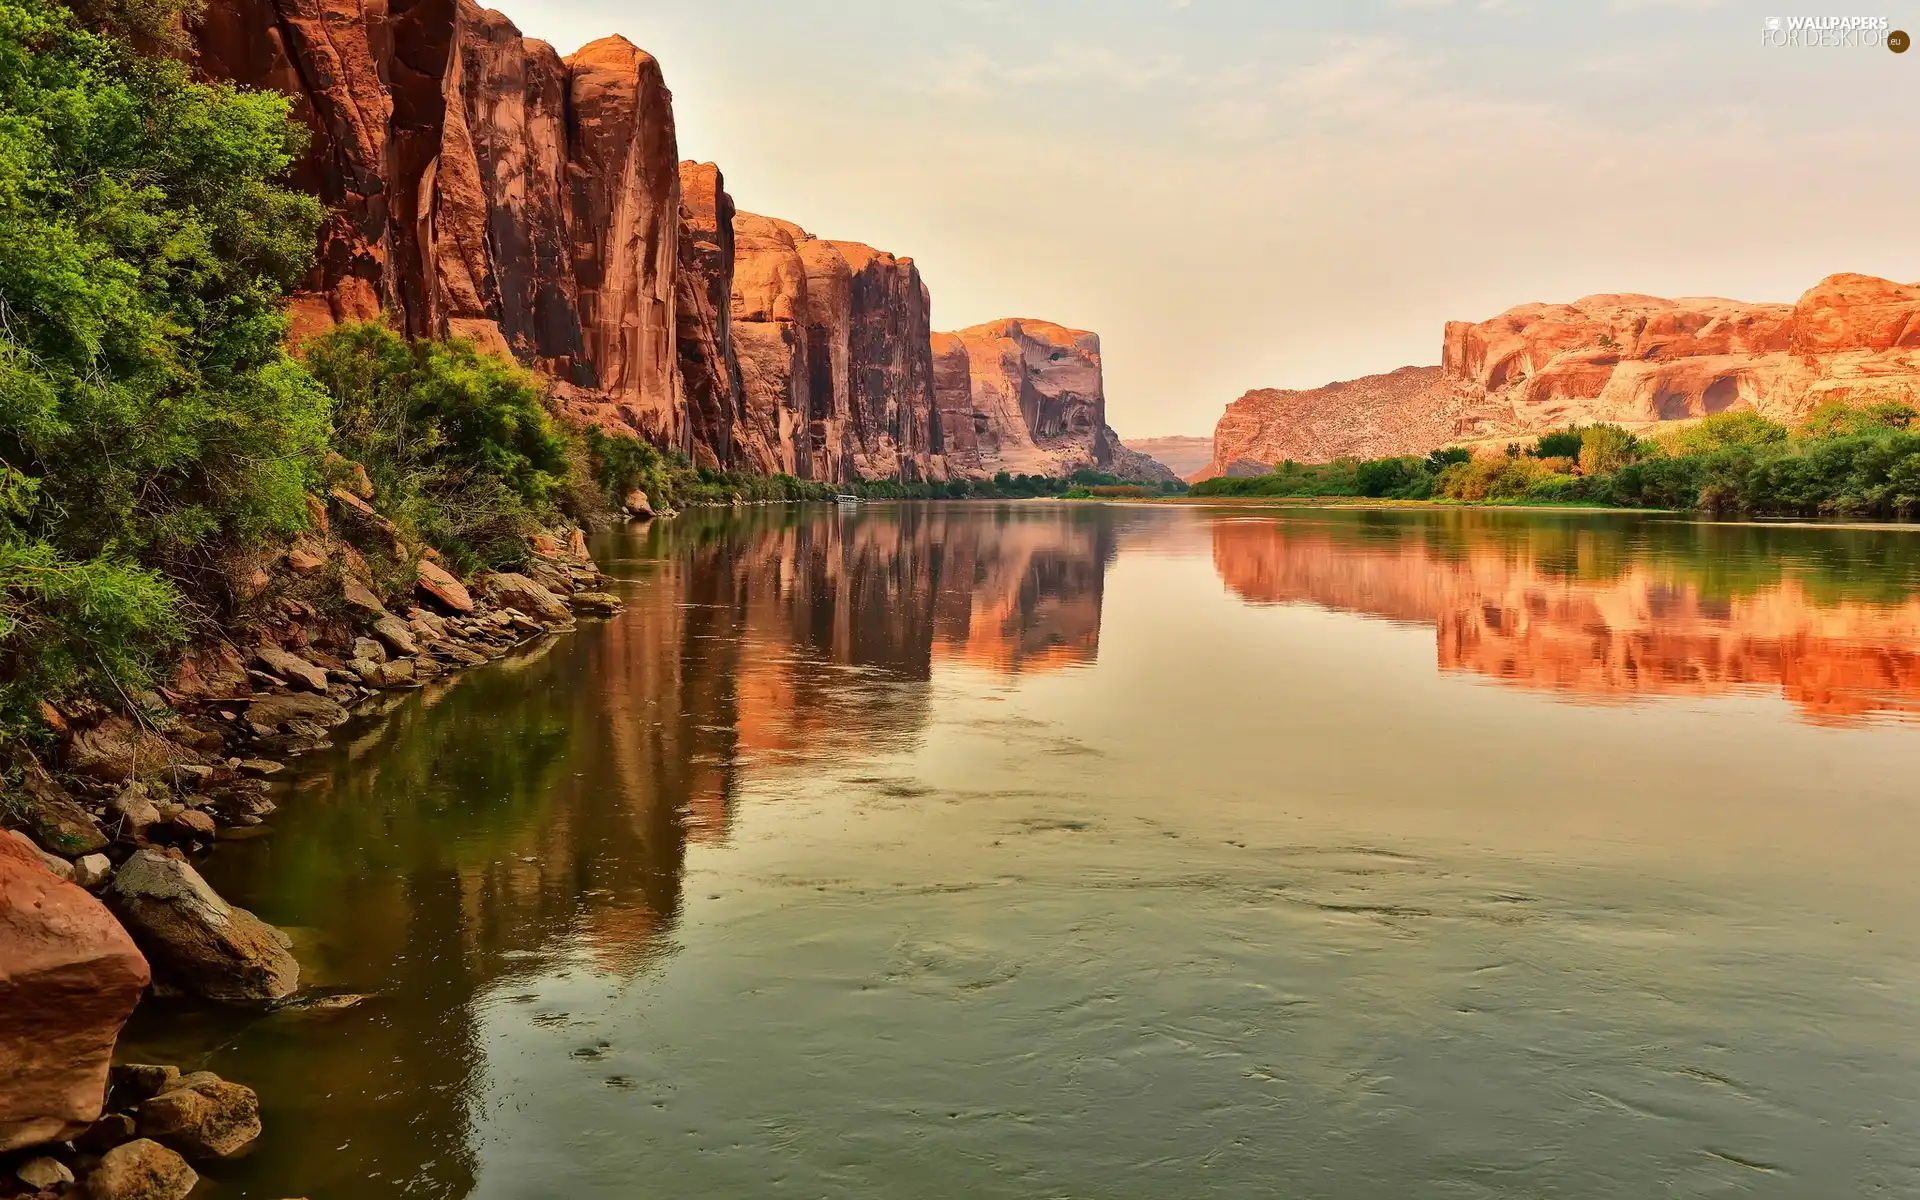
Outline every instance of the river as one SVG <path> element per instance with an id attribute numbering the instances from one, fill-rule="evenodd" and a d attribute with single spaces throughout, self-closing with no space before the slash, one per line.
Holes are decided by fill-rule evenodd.
<path id="1" fill-rule="evenodd" d="M 1660 516 L 1472 511 L 1277 510 L 1027 503 L 773 508 L 687 516 L 600 538 L 595 551 L 629 609 L 449 683 L 406 694 L 291 771 L 269 836 L 221 845 L 205 872 L 229 898 L 290 929 L 315 988 L 370 996 L 355 1006 L 260 1015 L 149 1013 L 131 1029 L 122 1056 L 205 1066 L 260 1090 L 267 1133 L 251 1157 L 211 1169 L 203 1193 L 219 1197 L 969 1197 L 1847 1197 L 1920 1195 L 1920 531 L 1703 524 Z"/>

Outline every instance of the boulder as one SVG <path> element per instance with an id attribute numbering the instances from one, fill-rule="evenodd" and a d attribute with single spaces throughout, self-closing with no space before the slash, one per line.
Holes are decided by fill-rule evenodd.
<path id="1" fill-rule="evenodd" d="M 566 602 L 576 611 L 592 615 L 611 615 L 621 610 L 625 604 L 618 596 L 601 592 L 578 592 L 569 597 Z"/>
<path id="2" fill-rule="evenodd" d="M 207 813 L 198 809 L 188 808 L 174 816 L 170 823 L 179 836 L 179 840 L 194 841 L 210 841 L 217 835 L 217 826 L 213 817 Z"/>
<path id="3" fill-rule="evenodd" d="M 261 1133 L 257 1094 L 243 1085 L 229 1082 L 210 1072 L 199 1072 L 180 1078 L 140 1105 L 137 1116 L 139 1135 L 162 1142 L 194 1161 L 231 1157 L 251 1144 Z"/>
<path id="4" fill-rule="evenodd" d="M 387 610 L 370 588 L 360 582 L 349 580 L 342 584 L 342 597 L 348 605 L 366 615 L 380 616 L 387 614 Z"/>
<path id="5" fill-rule="evenodd" d="M 90 890 L 96 888 L 108 879 L 112 870 L 111 861 L 103 854 L 96 853 L 83 856 L 72 863 L 74 875 L 73 881 L 76 885 Z"/>
<path id="6" fill-rule="evenodd" d="M 253 658 L 265 670 L 290 682 L 293 686 L 317 693 L 326 693 L 328 682 L 325 670 L 301 657 L 271 644 L 263 644 L 255 649 Z"/>
<path id="7" fill-rule="evenodd" d="M 385 662 L 388 658 L 387 648 L 375 638 L 357 637 L 353 643 L 350 657 L 354 660 L 368 660 L 376 662 Z"/>
<path id="8" fill-rule="evenodd" d="M 473 598 L 464 585 L 442 567 L 428 559 L 421 559 L 416 565 L 419 591 L 448 609 L 458 613 L 471 612 L 474 607 Z"/>
<path id="9" fill-rule="evenodd" d="M 185 1200 L 198 1182 L 198 1175 L 180 1155 L 150 1139 L 141 1138 L 118 1146 L 108 1151 L 85 1179 L 86 1200 Z"/>
<path id="10" fill-rule="evenodd" d="M 291 994 L 298 986 L 299 968 L 285 935 L 247 911 L 227 904 L 187 863 L 152 849 L 139 850 L 121 866 L 108 890 L 109 902 L 135 940 L 165 974 L 185 990 L 212 1001 L 242 1003 L 276 1000 Z"/>
<path id="11" fill-rule="evenodd" d="M 341 705 L 323 696 L 290 693 L 265 695 L 251 701 L 245 714 L 249 723 L 271 731 L 283 729 L 293 723 L 312 725 L 328 728 L 344 723 L 351 715 Z"/>
<path id="12" fill-rule="evenodd" d="M 12 839 L 0 838 L 0 1062 L 5 1064 L 5 1086 L 0 1087 L 0 1152 L 75 1136 L 100 1116 L 112 1051 L 118 1032 L 151 979 L 147 962 L 111 913 L 84 890 L 53 878 L 29 850 Z"/>
<path id="13" fill-rule="evenodd" d="M 497 608 L 516 609 L 539 621 L 546 623 L 566 623 L 570 618 L 569 609 L 546 587 L 522 574 L 514 573 L 495 573 L 483 578 L 477 587 L 482 597 Z"/>
<path id="14" fill-rule="evenodd" d="M 7 830 L 4 837 L 30 852 L 44 869 L 62 882 L 72 882 L 74 878 L 74 866 L 68 860 L 47 853 L 39 848 L 30 836 L 18 830 Z"/>
<path id="15" fill-rule="evenodd" d="M 205 764 L 201 755 L 119 715 L 112 715 L 94 727 L 74 733 L 67 750 L 67 762 L 76 772 L 110 780 L 159 777 L 170 768 L 184 764 Z"/>
<path id="16" fill-rule="evenodd" d="M 419 647 L 413 631 L 407 622 L 388 614 L 375 621 L 371 627 L 373 633 L 393 654 L 408 657 L 418 654 Z"/>
<path id="17" fill-rule="evenodd" d="M 20 1182 L 35 1190 L 52 1190 L 61 1189 L 74 1182 L 74 1175 L 66 1165 L 53 1157 L 41 1156 L 27 1160 L 16 1169 L 15 1176 Z"/>
<path id="18" fill-rule="evenodd" d="M 107 817 L 110 828 L 116 835 L 139 837 L 162 819 L 159 810 L 146 794 L 144 785 L 132 782 L 107 803 Z"/>
<path id="19" fill-rule="evenodd" d="M 652 519 L 656 514 L 646 493 L 642 490 L 637 488 L 629 491 L 624 498 L 623 507 L 629 517 L 637 519 Z"/>
<path id="20" fill-rule="evenodd" d="M 117 1146 L 133 1140 L 137 1135 L 134 1119 L 129 1114 L 116 1112 L 104 1115 L 74 1139 L 75 1148 L 86 1154 L 102 1155 Z"/>
<path id="21" fill-rule="evenodd" d="M 111 1068 L 110 1079 L 116 1107 L 126 1107 L 152 1097 L 183 1077 L 178 1067 L 161 1064 L 117 1064 Z"/>

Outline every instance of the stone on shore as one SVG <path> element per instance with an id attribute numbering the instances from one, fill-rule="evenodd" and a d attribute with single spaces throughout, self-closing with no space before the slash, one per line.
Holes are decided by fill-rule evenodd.
<path id="1" fill-rule="evenodd" d="M 28 1160 L 17 1168 L 14 1175 L 20 1182 L 36 1190 L 47 1190 L 61 1188 L 74 1182 L 74 1176 L 70 1169 L 58 1160 L 47 1156 L 42 1156 Z"/>
<path id="2" fill-rule="evenodd" d="M 609 593 L 599 592 L 576 592 L 565 601 L 576 611 L 590 615 L 612 615 L 624 608 L 624 602 L 618 597 Z"/>
<path id="3" fill-rule="evenodd" d="M 138 1111 L 138 1135 L 155 1139 L 195 1161 L 229 1157 L 248 1147 L 261 1133 L 258 1098 L 252 1089 L 220 1078 L 211 1072 L 196 1072 L 167 1085 L 160 1093 L 142 1103 Z"/>
<path id="4" fill-rule="evenodd" d="M 475 602 L 464 585 L 445 569 L 429 559 L 421 559 L 416 565 L 419 589 L 427 596 L 453 611 L 464 614 L 472 611 Z"/>
<path id="5" fill-rule="evenodd" d="M 545 586 L 522 574 L 514 573 L 499 573 L 487 576 L 478 584 L 481 596 L 498 608 L 516 609 L 540 622 L 551 624 L 567 622 L 571 616 L 569 609 Z"/>
<path id="6" fill-rule="evenodd" d="M 67 859 L 99 850 L 107 844 L 107 839 L 89 813 L 75 802 L 35 763 L 30 763 L 26 769 L 19 795 L 24 802 L 24 815 L 31 831 L 32 840 L 48 852 Z"/>
<path id="7" fill-rule="evenodd" d="M 254 651 L 255 660 L 269 672 L 311 692 L 324 694 L 327 690 L 328 680 L 324 669 L 279 647 L 264 643 Z"/>
<path id="8" fill-rule="evenodd" d="M 103 854 L 95 853 L 83 856 L 73 862 L 73 882 L 80 887 L 91 890 L 108 880 L 112 870 L 111 860 Z"/>
<path id="9" fill-rule="evenodd" d="M 163 820 L 158 808 L 147 796 L 144 784 L 130 784 L 107 803 L 107 817 L 110 827 L 119 835 L 143 836 L 154 825 Z"/>
<path id="10" fill-rule="evenodd" d="M 29 850 L 12 839 L 0 838 L 0 1064 L 5 1064 L 4 1086 L 0 1086 L 0 1152 L 73 1137 L 100 1117 L 113 1047 L 122 1025 L 150 980 L 149 966 L 124 929 L 98 900 L 79 888 L 55 879 Z"/>
<path id="11" fill-rule="evenodd" d="M 150 1139 L 143 1138 L 114 1147 L 86 1177 L 85 1192 L 87 1200 L 184 1200 L 198 1183 L 198 1175 L 180 1155 Z"/>
<path id="12" fill-rule="evenodd" d="M 129 931 L 162 973 L 187 991 L 212 1001 L 246 1003 L 276 1000 L 291 994 L 298 986 L 299 968 L 284 934 L 246 910 L 229 905 L 186 863 L 153 849 L 140 849 L 120 867 L 108 892 L 109 902 Z"/>
<path id="13" fill-rule="evenodd" d="M 110 780 L 157 777 L 174 767 L 191 764 L 205 764 L 201 755 L 121 716 L 113 714 L 92 728 L 74 733 L 67 751 L 67 762 L 76 772 Z"/>
<path id="14" fill-rule="evenodd" d="M 270 731 L 278 731 L 291 723 L 309 724 L 326 728 L 344 723 L 350 715 L 344 707 L 326 697 L 308 694 L 276 693 L 251 700 L 245 718 L 252 724 Z"/>
<path id="15" fill-rule="evenodd" d="M 373 634 L 386 646 L 387 650 L 396 655 L 410 657 L 418 653 L 418 644 L 414 632 L 407 622 L 388 614 L 375 621 L 371 627 Z"/>

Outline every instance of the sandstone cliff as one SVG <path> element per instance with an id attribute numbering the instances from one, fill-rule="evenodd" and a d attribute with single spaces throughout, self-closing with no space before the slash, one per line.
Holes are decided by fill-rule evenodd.
<path id="1" fill-rule="evenodd" d="M 1790 421 L 1827 400 L 1920 402 L 1920 286 L 1842 273 L 1821 281 L 1792 305 L 1747 303 L 1713 298 L 1664 299 L 1640 295 L 1594 295 L 1566 304 L 1527 304 L 1478 323 L 1447 323 L 1440 368 L 1412 368 L 1302 392 L 1254 391 L 1230 405 L 1216 432 L 1213 461 L 1197 478 L 1223 473 L 1237 461 L 1322 461 L 1344 455 L 1422 453 L 1449 442 L 1524 437 L 1573 423 L 1612 422 L 1639 429 L 1736 408 Z"/>
<path id="2" fill-rule="evenodd" d="M 1213 458 L 1213 441 L 1211 437 L 1175 436 L 1147 438 L 1125 438 L 1122 443 L 1125 448 L 1153 459 L 1177 475 L 1183 478 L 1203 469 Z"/>
<path id="3" fill-rule="evenodd" d="M 210 77 L 286 92 L 312 137 L 294 179 L 329 207 L 316 268 L 294 305 L 295 336 L 386 313 L 414 337 L 461 335 L 548 374 L 558 406 L 575 419 L 642 435 L 703 465 L 837 482 L 858 479 L 935 480 L 1004 470 L 1059 475 L 1085 465 L 1148 478 L 1170 477 L 1158 464 L 1123 448 L 1105 422 L 1098 337 L 1042 321 L 1006 321 L 934 338 L 929 293 L 913 261 L 858 242 L 819 239 L 793 223 L 737 212 L 717 165 L 680 162 L 672 101 L 657 60 L 619 36 L 593 42 L 567 58 L 469 0 L 212 0 L 195 32 L 198 67 Z"/>
<path id="4" fill-rule="evenodd" d="M 732 317 L 743 388 L 743 410 L 748 424 L 780 432 L 782 469 L 806 479 L 945 479 L 942 426 L 934 404 L 934 363 L 930 327 L 930 296 L 913 262 L 859 243 L 818 239 L 793 223 L 742 212 L 734 218 L 736 264 Z"/>
<path id="5" fill-rule="evenodd" d="M 1461 422 L 1472 403 L 1472 390 L 1458 386 L 1440 367 L 1404 367 L 1391 372 L 1306 390 L 1256 389 L 1230 404 L 1215 428 L 1212 461 L 1189 477 L 1194 482 L 1217 476 L 1265 473 L 1248 469 L 1255 464 L 1265 468 L 1282 461 L 1321 462 L 1344 456 L 1372 457 L 1425 452 L 1458 439 Z"/>
<path id="6" fill-rule="evenodd" d="M 297 333 L 389 310 L 412 336 L 463 335 L 536 366 L 568 386 L 562 397 L 585 416 L 633 429 L 691 454 L 696 434 L 680 384 L 675 288 L 679 272 L 680 179 L 671 99 L 656 60 L 620 37 L 602 39 L 563 60 L 547 44 L 523 38 L 506 17 L 465 0 L 393 5 L 376 0 L 218 0 L 196 30 L 200 66 L 208 75 L 290 93 L 312 139 L 294 178 L 332 209 L 307 295 L 296 301 Z M 703 442 L 725 444 L 724 432 L 703 428 Z"/>
<path id="7" fill-rule="evenodd" d="M 317 267 L 294 305 L 296 336 L 386 312 L 412 336 L 464 335 L 551 375 L 558 404 L 576 418 L 638 433 L 706 465 L 822 478 L 942 478 L 940 425 L 933 404 L 927 292 L 912 261 L 853 242 L 823 242 L 795 228 L 772 236 L 750 217 L 746 247 L 735 248 L 735 211 L 717 166 L 680 162 L 672 103 L 657 60 L 619 36 L 595 41 L 566 59 L 471 0 L 214 0 L 196 31 L 199 68 L 209 76 L 288 93 L 312 137 L 294 179 L 329 206 Z M 804 312 L 759 310 L 763 296 Z M 741 308 L 747 333 L 737 347 L 733 319 Z M 778 272 L 792 291 L 766 290 Z M 813 300 L 788 269 L 797 261 Z"/>

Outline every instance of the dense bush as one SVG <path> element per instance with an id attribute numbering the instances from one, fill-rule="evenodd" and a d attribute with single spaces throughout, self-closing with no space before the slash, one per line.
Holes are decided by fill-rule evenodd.
<path id="1" fill-rule="evenodd" d="M 462 569 L 511 567 L 525 562 L 528 535 L 560 515 L 555 499 L 569 471 L 570 439 L 545 408 L 543 385 L 526 369 L 481 352 L 464 339 L 410 341 L 379 322 L 344 325 L 309 341 L 303 350 L 308 368 L 333 398 L 334 445 L 340 453 L 365 465 L 385 513 L 405 530 L 432 546 Z"/>
<path id="2" fill-rule="evenodd" d="M 295 530 L 307 521 L 304 493 L 326 445 L 326 398 L 284 350 L 283 295 L 306 270 L 320 213 L 315 201 L 274 185 L 299 148 L 285 99 L 196 83 L 178 61 L 140 57 L 115 37 L 84 29 L 68 8 L 39 0 L 0 0 L 0 734 L 31 728 L 38 699 L 86 692 L 106 700 L 147 685 L 157 656 L 180 636 L 190 605 L 217 598 L 221 548 Z M 172 10 L 157 2 L 92 6 L 103 29 L 126 16 L 163 23 Z"/>

